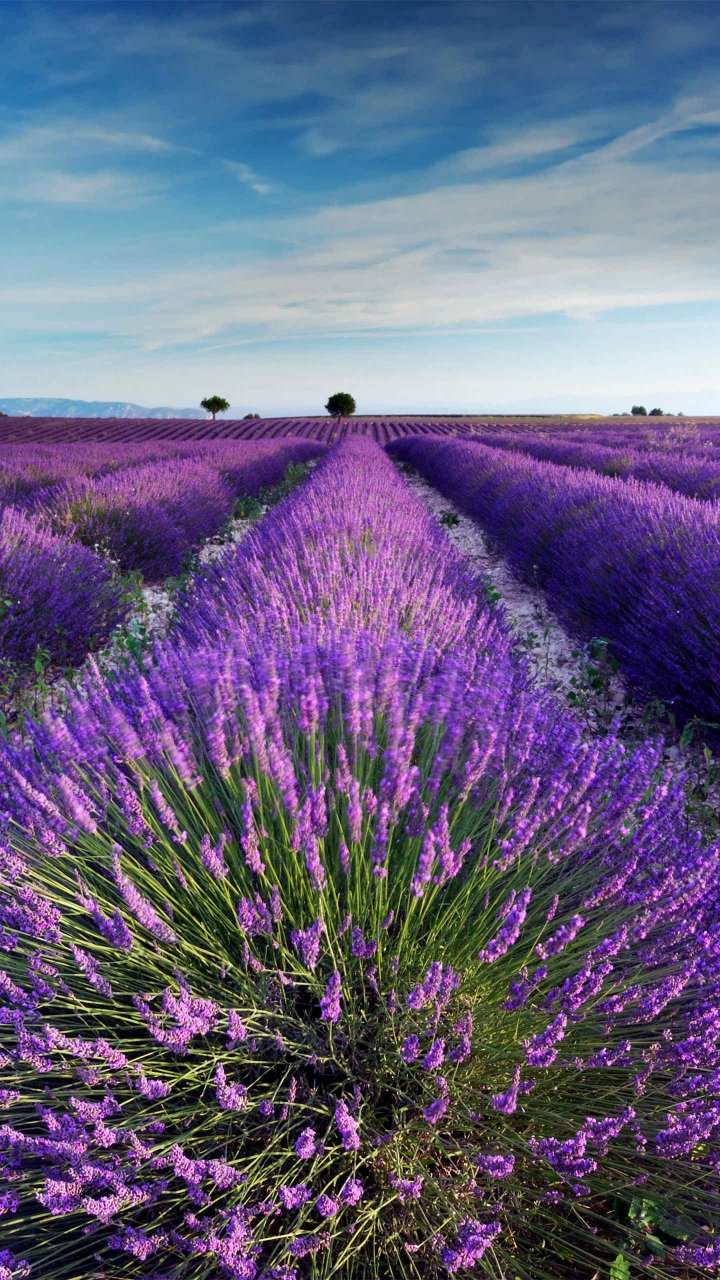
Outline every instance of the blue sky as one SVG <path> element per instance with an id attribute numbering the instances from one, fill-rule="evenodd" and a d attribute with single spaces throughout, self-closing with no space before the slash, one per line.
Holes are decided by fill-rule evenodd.
<path id="1" fill-rule="evenodd" d="M 228 396 L 236 412 L 316 413 L 336 388 L 351 389 L 363 411 L 618 411 L 638 400 L 687 413 L 720 412 L 720 10 L 716 3 L 560 3 L 388 2 L 130 3 L 4 3 L 0 14 L 0 395 L 134 400 L 146 404 L 193 405 L 212 391 Z"/>

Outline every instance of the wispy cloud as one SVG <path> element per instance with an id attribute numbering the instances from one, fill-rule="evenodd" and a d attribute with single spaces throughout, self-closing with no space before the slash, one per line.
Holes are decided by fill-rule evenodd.
<path id="1" fill-rule="evenodd" d="M 137 203 L 156 193 L 157 187 L 128 174 L 106 170 L 99 170 L 89 174 L 79 174 L 46 168 L 40 171 L 27 175 L 4 196 L 7 200 L 56 205 L 103 207 L 111 206 L 115 208 Z"/>
<path id="2" fill-rule="evenodd" d="M 587 152 L 580 160 L 561 160 L 543 171 L 509 176 L 483 173 L 482 180 L 438 185 L 412 195 L 325 207 L 299 219 L 274 218 L 273 235 L 284 251 L 247 254 L 242 248 L 255 231 L 252 220 L 238 221 L 220 269 L 209 260 L 140 278 L 136 294 L 128 277 L 64 294 L 64 307 L 93 304 L 102 318 L 139 344 L 160 347 L 180 343 L 202 343 L 219 336 L 276 338 L 324 333 L 415 332 L 472 324 L 481 325 L 554 313 L 588 317 L 623 308 L 720 299 L 716 212 L 720 196 L 720 171 L 711 168 L 693 174 L 692 202 L 670 167 L 638 159 L 642 142 L 671 126 L 650 122 L 645 130 Z M 518 152 L 529 153 L 528 137 L 518 140 Z"/>
<path id="3" fill-rule="evenodd" d="M 88 122 L 74 117 L 65 117 L 48 122 L 28 123 L 7 131 L 0 139 L 0 201 L 106 208 L 110 205 L 125 207 L 145 200 L 157 194 L 164 186 L 156 172 L 139 172 L 129 167 L 133 159 L 174 155 L 179 149 L 174 144 L 151 134 Z M 123 157 L 123 169 L 114 168 L 106 162 L 116 159 L 119 154 Z"/>
<path id="4" fill-rule="evenodd" d="M 44 120 L 17 127 L 0 137 L 0 176 L 6 179 L 0 185 L 0 200 L 105 207 L 112 201 L 123 205 L 146 200 L 171 185 L 170 168 L 162 179 L 157 167 L 147 168 L 150 159 L 169 161 L 182 160 L 181 176 L 185 177 L 192 157 L 198 167 L 217 164 L 257 195 L 266 196 L 273 190 L 272 185 L 247 164 L 214 156 L 201 148 L 182 145 L 150 133 L 121 127 L 112 122 L 94 124 L 71 116 L 49 123 Z M 115 160 L 121 154 L 125 167 L 121 170 L 109 167 L 108 160 Z M 128 167 L 135 160 L 144 164 L 139 170 Z"/>
<path id="5" fill-rule="evenodd" d="M 273 185 L 263 179 L 247 164 L 231 160 L 222 160 L 223 166 L 240 181 L 258 195 L 264 196 L 270 194 L 273 190 Z"/>
<path id="6" fill-rule="evenodd" d="M 57 159 L 59 154 L 65 156 L 90 156 L 110 150 L 134 153 L 169 153 L 179 150 L 174 144 L 145 133 L 115 129 L 90 124 L 81 119 L 69 117 L 51 123 L 31 124 L 15 129 L 0 137 L 0 164 Z"/>

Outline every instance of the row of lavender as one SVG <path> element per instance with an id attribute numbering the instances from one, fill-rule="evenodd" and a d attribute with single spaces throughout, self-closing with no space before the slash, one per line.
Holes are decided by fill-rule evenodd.
<path id="1" fill-rule="evenodd" d="M 123 621 L 129 609 L 128 588 L 121 575 L 134 572 L 153 582 L 180 571 L 191 552 L 204 540 L 218 531 L 238 497 L 279 481 L 288 465 L 317 456 L 318 446 L 292 440 L 219 446 L 166 457 L 155 449 L 106 450 L 98 448 L 77 454 L 64 450 L 28 450 L 4 459 L 0 475 L 0 660 L 14 675 L 32 663 L 39 648 L 53 665 L 76 665 Z"/>
<path id="2" fill-rule="evenodd" d="M 166 444 L 63 446 L 23 446 L 8 450 L 0 464 L 0 508 L 10 505 L 27 513 L 43 514 L 52 533 L 67 533 L 83 544 L 104 551 L 123 572 L 138 572 L 152 582 L 179 571 L 189 552 L 220 527 L 238 496 L 275 482 L 285 464 L 317 457 L 319 446 L 291 438 L 282 445 L 269 441 L 180 445 Z"/>
<path id="3" fill-rule="evenodd" d="M 703 452 L 691 451 L 688 439 L 664 444 L 661 439 L 654 439 L 639 447 L 615 442 L 603 443 L 603 436 L 594 436 L 591 440 L 521 433 L 507 434 L 497 432 L 475 434 L 472 438 L 488 445 L 526 454 L 538 459 L 597 472 L 611 477 L 634 478 L 664 485 L 687 496 L 703 500 L 720 499 L 720 449 L 705 448 Z"/>
<path id="4" fill-rule="evenodd" d="M 654 1278 L 715 1273 L 720 1255 L 718 861 L 684 829 L 681 786 L 663 777 L 659 744 L 630 752 L 612 736 L 587 743 L 570 715 L 532 685 L 499 613 L 377 445 L 351 441 L 332 450 L 305 484 L 186 593 L 176 631 L 140 670 L 85 678 L 63 719 L 49 718 L 0 753 L 0 787 L 9 794 L 0 857 L 0 1053 L 3 1065 L 0 1164 L 3 1276 L 67 1280 L 121 1273 L 130 1280 L 318 1280 L 482 1274 L 490 1280 L 572 1280 L 628 1274 L 636 1262 Z"/>
<path id="5" fill-rule="evenodd" d="M 398 443 L 394 451 L 419 469 L 450 498 L 481 523 L 501 543 L 513 568 L 543 586 L 553 609 L 573 633 L 585 638 L 608 637 L 628 683 L 643 696 L 657 696 L 676 710 L 680 717 L 697 716 L 706 721 L 720 722 L 720 526 L 714 504 L 694 501 L 663 487 L 630 479 L 624 482 L 475 443 L 449 442 L 434 446 L 415 440 Z"/>

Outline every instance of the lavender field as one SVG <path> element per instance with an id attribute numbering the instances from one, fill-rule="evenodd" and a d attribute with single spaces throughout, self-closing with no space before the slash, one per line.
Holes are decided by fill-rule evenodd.
<path id="1" fill-rule="evenodd" d="M 500 1280 L 683 1280 L 720 1274 L 720 762 L 720 420 L 359 418 L 232 421 L 0 419 L 0 1267 L 0 1280 L 438 1280 L 453 1275 Z M 542 634 L 527 635 L 522 603 Z M 146 609 L 161 598 L 161 627 Z"/>

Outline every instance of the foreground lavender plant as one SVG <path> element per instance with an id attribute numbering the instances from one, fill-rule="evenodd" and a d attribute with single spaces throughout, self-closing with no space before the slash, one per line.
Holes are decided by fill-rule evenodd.
<path id="1" fill-rule="evenodd" d="M 718 1225 L 718 855 L 682 833 L 680 789 L 662 780 L 654 743 L 631 755 L 613 737 L 589 744 L 553 700 L 532 692 L 497 620 L 456 605 L 474 629 L 451 640 L 438 608 L 410 629 L 383 611 L 381 633 L 373 629 L 369 600 L 388 591 L 387 566 L 368 555 L 358 576 L 358 609 L 321 634 L 281 612 L 275 632 L 159 648 L 147 671 L 86 680 L 64 720 L 45 720 L 0 757 L 0 785 L 11 795 L 1 856 L 0 1049 L 3 1063 L 0 1167 L 5 1271 L 66 1280 L 97 1276 L 255 1280 L 475 1275 L 587 1280 L 619 1255 L 642 1258 L 647 1276 L 700 1275 L 715 1267 Z M 355 508 L 369 518 L 378 484 L 397 495 L 396 520 L 417 519 L 415 556 L 425 564 L 438 536 L 376 449 L 355 445 L 335 455 L 354 473 Z M 616 1207 L 635 1195 L 664 1218 L 660 1254 L 643 1227 L 620 1222 Z M 271 568 L 277 591 L 294 577 L 286 515 L 275 519 L 285 553 Z M 448 608 L 466 582 L 450 554 L 436 585 Z M 343 484 L 329 458 L 310 483 L 309 504 Z M 337 557 L 348 555 L 340 518 Z"/>

